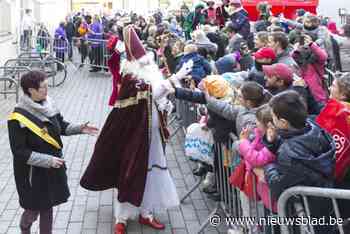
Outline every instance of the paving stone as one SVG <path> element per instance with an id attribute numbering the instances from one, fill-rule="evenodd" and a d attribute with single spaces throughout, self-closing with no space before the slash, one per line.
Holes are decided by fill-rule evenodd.
<path id="1" fill-rule="evenodd" d="M 185 187 L 186 185 L 184 179 L 174 179 L 174 182 L 177 188 L 180 187 Z"/>
<path id="2" fill-rule="evenodd" d="M 74 223 L 70 223 L 67 230 L 67 234 L 81 234 L 82 228 L 82 222 L 72 222 Z"/>
<path id="3" fill-rule="evenodd" d="M 67 229 L 53 229 L 53 234 L 66 234 L 67 233 Z"/>
<path id="4" fill-rule="evenodd" d="M 73 222 L 82 222 L 84 220 L 85 210 L 85 206 L 73 206 L 72 213 L 71 212 L 71 217 L 70 221 Z"/>
<path id="5" fill-rule="evenodd" d="M 181 212 L 177 211 L 169 211 L 170 221 L 172 227 L 175 228 L 185 228 L 185 223 Z"/>
<path id="6" fill-rule="evenodd" d="M 82 233 L 87 234 L 98 234 L 96 229 L 84 229 L 83 228 Z"/>
<path id="7" fill-rule="evenodd" d="M 182 214 L 183 214 L 185 222 L 186 221 L 194 221 L 198 220 L 198 218 L 196 214 L 194 206 L 191 204 L 187 204 L 185 205 L 181 205 Z"/>
<path id="8" fill-rule="evenodd" d="M 59 208 L 60 211 L 72 211 L 73 203 L 73 201 L 69 201 L 65 203 L 60 205 Z"/>
<path id="9" fill-rule="evenodd" d="M 98 223 L 97 234 L 111 234 L 112 232 L 112 223 L 104 223 L 100 222 L 102 223 Z"/>
<path id="10" fill-rule="evenodd" d="M 188 233 L 186 229 L 181 229 L 175 228 L 177 229 L 173 229 L 173 234 L 187 234 Z"/>
<path id="11" fill-rule="evenodd" d="M 86 213 L 85 213 L 83 225 L 83 229 L 95 229 L 97 228 L 97 224 L 98 218 L 97 220 L 98 214 L 97 212 L 88 212 Z"/>
<path id="12" fill-rule="evenodd" d="M 55 220 L 54 224 L 54 228 L 57 229 L 67 229 L 68 226 L 71 213 L 70 211 L 60 211 L 59 213 L 58 211 L 57 218 Z"/>
<path id="13" fill-rule="evenodd" d="M 192 201 L 196 210 L 208 210 L 208 208 L 203 199 L 193 199 Z"/>
<path id="14" fill-rule="evenodd" d="M 113 208 L 110 204 L 110 206 L 100 206 L 99 210 L 99 214 L 98 221 L 100 223 L 111 223 L 113 219 Z"/>
<path id="15" fill-rule="evenodd" d="M 127 227 L 128 233 L 136 232 L 134 233 L 141 233 L 142 228 L 140 224 L 136 221 L 131 221 L 129 222 L 128 223 Z"/>
<path id="16" fill-rule="evenodd" d="M 0 221 L 0 233 L 6 233 L 8 229 L 11 222 L 9 221 Z"/>
<path id="17" fill-rule="evenodd" d="M 188 233 L 197 233 L 200 228 L 200 223 L 197 221 L 186 221 L 186 227 L 188 231 Z"/>

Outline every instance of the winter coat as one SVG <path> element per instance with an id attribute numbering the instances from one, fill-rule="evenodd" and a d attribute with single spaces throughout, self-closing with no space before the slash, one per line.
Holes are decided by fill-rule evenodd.
<path id="1" fill-rule="evenodd" d="M 50 35 L 48 31 L 44 28 L 41 28 L 38 33 L 37 36 L 37 45 L 40 45 L 40 49 L 42 49 L 46 50 L 50 44 Z"/>
<path id="2" fill-rule="evenodd" d="M 45 141 L 16 120 L 9 120 L 8 123 L 9 138 L 11 150 L 13 155 L 13 160 L 14 176 L 19 197 L 19 202 L 22 208 L 32 210 L 45 210 L 61 204 L 67 201 L 70 195 L 67 182 L 66 167 L 56 168 L 51 168 L 51 163 L 52 157 L 57 157 L 62 158 L 62 149 L 58 149 Z M 61 135 L 72 135 L 81 133 L 81 125 L 76 125 L 66 122 L 58 111 L 54 111 L 50 118 L 38 112 L 25 102 L 20 101 L 20 105 L 13 110 L 24 115 L 41 128 L 46 128 L 49 135 L 55 139 L 61 147 L 63 147 Z M 25 95 L 23 98 L 28 100 L 30 98 Z"/>
<path id="3" fill-rule="evenodd" d="M 203 14 L 199 14 L 201 15 L 196 16 L 195 12 L 190 12 L 192 13 L 189 13 L 185 20 L 184 25 L 184 29 L 186 37 L 187 40 L 191 39 L 191 38 L 190 34 L 195 30 L 198 25 L 204 25 L 205 23 L 205 15 Z M 199 17 L 197 22 L 193 22 L 195 21 L 195 17 Z"/>
<path id="4" fill-rule="evenodd" d="M 88 38 L 91 44 L 92 49 L 93 48 L 96 48 L 102 45 L 104 43 L 102 42 L 103 36 L 103 27 L 101 23 L 96 23 L 95 21 L 90 27 L 91 32 L 88 33 Z"/>
<path id="5" fill-rule="evenodd" d="M 257 108 L 248 109 L 244 107 L 239 105 L 235 105 L 218 100 L 210 97 L 206 100 L 207 102 L 207 108 L 212 111 L 226 119 L 230 120 L 235 122 L 236 127 L 235 132 L 236 135 L 239 135 L 243 128 L 249 126 L 247 125 L 251 125 L 255 126 Z"/>
<path id="6" fill-rule="evenodd" d="M 311 51 L 316 57 L 316 62 L 311 64 L 309 63 L 303 66 L 300 66 L 300 74 L 301 76 L 305 81 L 311 93 L 315 99 L 316 101 L 324 103 L 327 101 L 327 94 L 323 87 L 324 72 L 324 68 L 327 60 L 327 52 L 319 47 L 316 43 L 312 43 L 310 46 Z"/>
<path id="7" fill-rule="evenodd" d="M 246 42 L 244 38 L 239 34 L 235 34 L 232 38 L 229 39 L 229 43 L 227 48 L 226 49 L 228 53 L 233 53 L 239 51 L 240 51 L 240 47 L 241 43 L 245 43 Z"/>
<path id="8" fill-rule="evenodd" d="M 65 30 L 63 27 L 59 27 L 55 30 L 54 39 L 53 50 L 56 52 L 63 52 L 67 50 L 67 38 Z"/>
<path id="9" fill-rule="evenodd" d="M 223 143 L 228 141 L 229 137 L 229 133 L 234 132 L 235 128 L 235 124 L 233 121 L 226 119 L 219 115 L 209 109 L 208 112 L 209 117 L 207 123 L 207 127 L 211 129 L 213 133 L 213 135 L 215 142 L 221 142 Z M 178 99 L 185 100 L 190 102 L 202 104 L 207 104 L 204 93 L 192 91 L 188 89 L 176 88 L 175 91 L 175 97 Z"/>
<path id="10" fill-rule="evenodd" d="M 350 38 L 342 37 L 338 36 L 334 36 L 334 37 L 338 44 L 340 48 L 339 48 L 341 67 L 341 71 L 348 72 L 350 71 Z"/>
<path id="11" fill-rule="evenodd" d="M 262 86 L 265 87 L 266 82 L 265 80 L 265 76 L 263 72 L 262 71 L 258 71 L 254 66 L 249 72 L 247 79 L 247 81 L 252 81 L 256 82 Z"/>
<path id="12" fill-rule="evenodd" d="M 262 143 L 263 134 L 258 128 L 255 128 L 254 131 L 255 139 L 251 142 L 247 139 L 241 140 L 239 146 L 239 152 L 245 163 L 248 173 L 254 173 L 251 171 L 255 168 L 260 168 L 266 165 L 275 161 L 276 159 L 275 155 L 270 152 Z M 267 184 L 258 180 L 257 183 L 257 191 L 265 207 L 270 208 L 270 202 L 269 198 L 270 192 Z M 276 209 L 276 201 L 275 200 L 272 209 L 275 213 Z"/>
<path id="13" fill-rule="evenodd" d="M 310 120 L 308 120 L 305 128 L 291 131 L 280 131 L 278 140 L 272 144 L 267 142 L 264 137 L 264 142 L 271 152 L 275 153 L 277 158 L 275 162 L 264 167 L 265 178 L 271 190 L 274 199 L 278 199 L 282 192 L 291 187 L 296 186 L 303 186 L 324 187 L 329 188 L 333 187 L 333 179 L 335 163 L 335 157 L 336 147 L 330 135 L 323 130 L 315 123 Z M 317 218 L 330 216 L 333 210 L 329 199 L 313 197 L 308 197 L 310 212 L 311 216 Z M 314 226 L 315 233 L 326 234 L 331 233 L 332 226 Z"/>
<path id="14" fill-rule="evenodd" d="M 208 8 L 205 10 L 206 24 L 214 24 L 216 20 L 216 8 L 212 7 L 213 8 Z"/>
<path id="15" fill-rule="evenodd" d="M 182 58 L 177 66 L 177 70 L 179 70 L 183 65 L 185 63 L 191 60 L 193 61 L 193 67 L 191 73 L 188 75 L 191 75 L 193 80 L 198 84 L 201 80 L 211 73 L 211 67 L 208 61 L 197 53 L 198 52 L 195 52 L 184 55 Z"/>
<path id="16" fill-rule="evenodd" d="M 275 198 L 278 198 L 283 191 L 290 187 L 298 185 L 324 187 L 332 187 L 335 164 L 335 154 L 336 150 L 334 142 L 329 134 L 315 123 L 310 120 L 308 120 L 305 128 L 299 130 L 289 131 L 284 131 L 280 130 L 278 139 L 273 143 L 269 143 L 264 137 L 264 143 L 270 151 L 276 154 L 277 160 L 276 162 L 269 164 L 264 168 L 265 174 L 265 178 L 268 183 Z"/>
<path id="17" fill-rule="evenodd" d="M 72 40 L 75 35 L 76 30 L 75 29 L 75 24 L 74 26 L 73 22 L 68 22 L 65 27 L 65 29 L 67 36 L 68 41 L 72 41 Z"/>
<path id="18" fill-rule="evenodd" d="M 248 12 L 244 9 L 242 9 L 234 13 L 230 16 L 233 26 L 237 31 L 240 35 L 242 35 L 244 39 L 248 39 L 248 37 L 250 34 L 250 24 L 248 16 Z"/>
<path id="19" fill-rule="evenodd" d="M 225 9 L 224 5 L 220 5 L 222 6 L 217 7 L 216 12 L 216 24 L 221 28 L 225 26 L 225 24 L 226 20 L 230 17 L 229 16 Z"/>
<path id="20" fill-rule="evenodd" d="M 289 66 L 295 71 L 297 71 L 299 69 L 297 64 L 296 62 L 291 55 L 288 50 L 285 50 L 284 52 L 277 54 L 276 63 L 281 63 L 285 64 Z"/>
<path id="21" fill-rule="evenodd" d="M 225 50 L 228 43 L 228 39 L 227 36 L 222 33 L 218 32 L 210 32 L 206 34 L 209 40 L 217 45 L 217 50 L 215 58 L 214 58 L 215 60 L 220 58 L 224 56 L 225 54 Z"/>

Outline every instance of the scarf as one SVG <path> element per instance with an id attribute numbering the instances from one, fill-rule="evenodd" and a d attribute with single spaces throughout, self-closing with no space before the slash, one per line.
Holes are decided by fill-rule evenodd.
<path id="1" fill-rule="evenodd" d="M 42 121 L 50 121 L 49 118 L 59 113 L 59 111 L 54 105 L 50 97 L 47 97 L 41 104 L 37 103 L 31 99 L 28 95 L 23 95 L 20 99 L 18 105 L 17 103 L 16 107 L 23 109 L 27 111 Z"/>

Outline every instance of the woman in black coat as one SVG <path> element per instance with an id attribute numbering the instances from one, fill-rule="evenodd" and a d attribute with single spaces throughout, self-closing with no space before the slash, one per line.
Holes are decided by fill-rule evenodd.
<path id="1" fill-rule="evenodd" d="M 71 124 L 65 121 L 60 113 L 54 106 L 47 94 L 48 88 L 48 82 L 45 74 L 38 71 L 31 71 L 21 77 L 21 84 L 24 94 L 19 103 L 15 108 L 8 121 L 9 138 L 11 149 L 13 156 L 14 173 L 17 191 L 19 196 L 19 202 L 24 211 L 21 218 L 20 224 L 21 234 L 30 234 L 30 229 L 33 223 L 40 214 L 40 233 L 52 234 L 52 208 L 67 201 L 70 195 L 67 180 L 65 161 L 62 154 L 62 145 L 61 135 L 89 134 L 93 135 L 97 133 L 97 129 L 86 124 L 82 125 Z"/>

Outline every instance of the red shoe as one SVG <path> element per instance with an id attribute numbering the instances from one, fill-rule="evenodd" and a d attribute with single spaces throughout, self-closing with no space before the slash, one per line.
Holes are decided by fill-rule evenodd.
<path id="1" fill-rule="evenodd" d="M 125 232 L 126 227 L 124 223 L 119 223 L 115 224 L 115 234 L 126 234 L 126 230 Z"/>
<path id="2" fill-rule="evenodd" d="M 149 218 L 145 218 L 141 216 L 143 215 L 140 215 L 139 218 L 139 223 L 145 225 L 146 225 L 154 229 L 161 230 L 165 229 L 165 225 L 161 223 L 157 220 L 153 218 L 152 220 Z"/>

